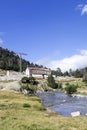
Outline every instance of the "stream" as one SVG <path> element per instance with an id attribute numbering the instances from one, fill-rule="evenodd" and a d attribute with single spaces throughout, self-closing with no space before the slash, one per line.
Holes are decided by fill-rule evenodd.
<path id="1" fill-rule="evenodd" d="M 87 97 L 85 96 L 78 96 L 70 97 L 66 95 L 67 94 L 60 92 L 57 91 L 53 92 L 44 92 L 38 93 L 38 96 L 41 100 L 42 105 L 46 108 L 52 111 L 53 112 L 55 112 L 63 116 L 67 116 L 67 117 L 71 116 L 71 113 L 74 112 L 79 111 L 81 116 L 87 116 Z"/>

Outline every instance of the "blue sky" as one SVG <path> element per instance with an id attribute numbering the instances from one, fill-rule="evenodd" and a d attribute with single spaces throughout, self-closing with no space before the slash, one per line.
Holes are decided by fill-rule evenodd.
<path id="1" fill-rule="evenodd" d="M 87 60 L 86 62 L 87 56 L 87 1 L 85 0 L 0 0 L 0 44 L 3 48 L 7 48 L 17 53 L 19 52 L 23 52 L 27 54 L 27 56 L 23 56 L 26 60 L 46 66 L 52 69 L 56 69 L 59 67 L 63 70 L 61 71 L 69 70 L 69 68 L 75 69 L 87 66 Z"/>

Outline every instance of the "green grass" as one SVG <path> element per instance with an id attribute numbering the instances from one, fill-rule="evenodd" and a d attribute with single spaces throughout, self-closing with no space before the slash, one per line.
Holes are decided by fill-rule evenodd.
<path id="1" fill-rule="evenodd" d="M 65 84 L 65 86 L 68 82 L 70 85 L 74 85 L 78 86 L 77 93 L 78 94 L 87 95 L 87 82 L 83 82 L 81 78 L 77 78 L 75 79 L 73 80 L 75 81 L 58 81 L 57 83 Z M 58 91 L 65 92 L 65 89 L 61 88 L 62 89 L 58 89 Z"/>
<path id="2" fill-rule="evenodd" d="M 41 104 L 39 99 L 36 97 L 27 97 L 21 94 L 2 91 L 0 91 L 0 130 L 87 130 L 87 117 L 73 117 L 75 118 L 67 117 L 63 117 L 55 113 L 49 112 L 46 111 Z"/>
<path id="3" fill-rule="evenodd" d="M 63 84 L 69 83 L 70 84 L 78 85 L 80 87 L 87 86 L 87 83 L 86 82 L 82 82 L 80 78 L 80 80 L 76 79 L 76 81 L 70 81 L 60 82 Z"/>
<path id="4" fill-rule="evenodd" d="M 78 81 L 77 82 L 73 81 L 75 82 L 70 82 L 70 84 L 79 85 L 77 86 L 82 87 L 87 86 L 87 83 L 86 82 Z"/>

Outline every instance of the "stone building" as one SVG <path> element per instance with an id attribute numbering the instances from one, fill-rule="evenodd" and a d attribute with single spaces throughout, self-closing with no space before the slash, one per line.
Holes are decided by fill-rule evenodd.
<path id="1" fill-rule="evenodd" d="M 49 77 L 47 76 L 51 74 L 51 69 L 40 68 L 36 67 L 27 67 L 25 72 L 26 74 L 26 76 L 31 77 L 32 76 L 33 77 L 40 78 L 44 78 Z"/>

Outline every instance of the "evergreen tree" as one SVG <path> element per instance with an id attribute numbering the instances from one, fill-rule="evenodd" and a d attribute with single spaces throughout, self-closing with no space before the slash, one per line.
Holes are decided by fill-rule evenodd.
<path id="1" fill-rule="evenodd" d="M 47 82 L 48 80 L 48 86 L 50 86 L 50 87 L 55 89 L 59 87 L 58 86 L 55 82 L 54 77 L 53 78 L 52 74 L 48 77 Z"/>

